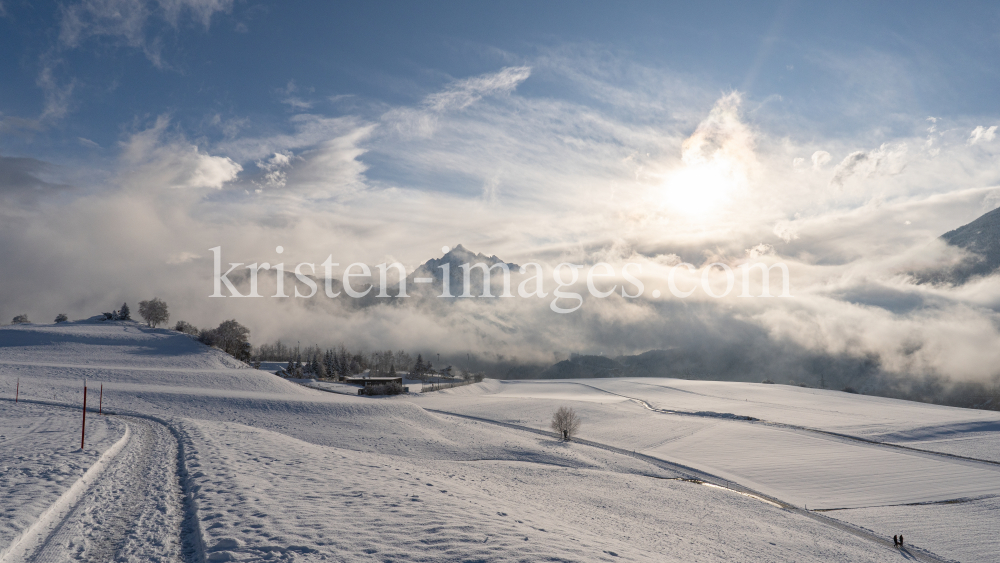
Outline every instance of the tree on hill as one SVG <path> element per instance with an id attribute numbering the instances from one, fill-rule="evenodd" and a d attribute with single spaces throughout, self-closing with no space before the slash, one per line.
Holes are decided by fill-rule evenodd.
<path id="1" fill-rule="evenodd" d="M 252 347 L 249 342 L 250 330 L 235 320 L 227 320 L 220 324 L 217 328 L 209 330 L 202 330 L 199 334 L 199 341 L 211 346 L 215 346 L 241 361 L 250 362 L 252 355 Z"/>
<path id="2" fill-rule="evenodd" d="M 122 307 L 118 313 L 118 320 L 131 320 L 130 314 L 130 310 L 127 303 L 123 303 Z"/>
<path id="3" fill-rule="evenodd" d="M 141 301 L 139 305 L 139 311 L 140 315 L 147 323 L 149 327 L 155 328 L 158 324 L 165 323 L 169 320 L 169 315 L 167 303 L 155 297 L 151 300 L 145 301 Z M 123 306 L 123 311 L 126 309 Z"/>
<path id="4" fill-rule="evenodd" d="M 14 317 L 11 324 L 26 324 L 30 323 L 26 314 L 21 314 Z"/>
<path id="5" fill-rule="evenodd" d="M 68 316 L 64 314 L 58 314 L 54 322 L 57 323 L 67 322 L 68 320 Z"/>
<path id="6" fill-rule="evenodd" d="M 580 426 L 581 422 L 573 409 L 564 406 L 559 408 L 553 416 L 551 424 L 552 429 L 555 430 L 561 439 L 567 441 L 571 440 L 578 430 Z"/>
<path id="7" fill-rule="evenodd" d="M 191 335 L 199 335 L 199 330 L 195 326 L 185 321 L 181 320 L 175 325 L 174 330 L 180 332 Z"/>

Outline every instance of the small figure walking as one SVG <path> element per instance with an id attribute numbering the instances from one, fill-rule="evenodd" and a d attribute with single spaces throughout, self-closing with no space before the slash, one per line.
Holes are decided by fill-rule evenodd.
<path id="1" fill-rule="evenodd" d="M 894 535 L 893 537 L 894 547 L 899 547 L 899 543 L 897 535 Z"/>
<path id="2" fill-rule="evenodd" d="M 903 536 L 901 533 L 899 536 L 899 547 L 903 547 Z"/>

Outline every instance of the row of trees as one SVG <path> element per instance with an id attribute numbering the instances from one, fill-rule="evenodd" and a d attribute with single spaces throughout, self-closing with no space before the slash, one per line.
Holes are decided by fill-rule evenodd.
<path id="1" fill-rule="evenodd" d="M 110 312 L 104 312 L 103 315 L 105 320 L 131 320 L 131 316 L 130 310 L 127 303 L 123 303 L 121 309 Z"/>
<path id="2" fill-rule="evenodd" d="M 155 296 L 152 300 L 142 301 L 139 304 L 139 313 L 141 318 L 146 322 L 149 327 L 154 328 L 159 325 L 166 323 L 169 319 L 168 307 L 166 303 Z M 130 307 L 124 302 L 120 309 L 103 313 L 105 320 L 132 320 Z M 59 317 L 65 317 L 63 314 Z M 58 317 L 56 322 L 59 322 Z"/>
<path id="3" fill-rule="evenodd" d="M 390 350 L 373 352 L 359 351 L 349 351 L 343 344 L 338 348 L 323 349 L 318 346 L 307 347 L 303 350 L 297 347 L 293 348 L 284 344 L 280 340 L 272 344 L 263 344 L 254 351 L 254 358 L 261 361 L 287 361 L 287 365 L 282 371 L 282 375 L 298 377 L 306 376 L 320 378 L 336 378 L 341 379 L 362 373 L 367 370 L 372 377 L 385 376 L 393 376 L 400 371 L 409 371 L 414 364 L 412 357 L 403 350 L 394 352 Z"/>
<path id="4" fill-rule="evenodd" d="M 394 377 L 400 372 L 405 372 L 411 378 L 425 381 L 429 378 L 438 376 L 453 377 L 453 371 L 451 365 L 436 371 L 430 361 L 425 361 L 420 353 L 415 360 L 404 350 L 394 351 L 388 350 L 371 352 L 361 351 L 350 351 L 343 345 L 325 350 L 316 345 L 303 349 L 286 345 L 279 340 L 272 344 L 264 344 L 254 350 L 252 355 L 255 361 L 279 361 L 288 363 L 278 374 L 288 377 L 312 377 L 320 379 L 333 378 L 342 379 L 368 371 L 369 377 Z M 465 372 L 461 375 L 468 381 L 481 381 L 484 375 L 480 373 Z M 190 325 L 182 326 L 178 323 L 177 330 L 192 333 Z"/>
<path id="5" fill-rule="evenodd" d="M 15 316 L 12 321 L 12 324 L 30 324 L 31 322 L 28 318 L 27 314 L 21 314 Z M 64 314 L 58 314 L 54 321 L 56 323 L 68 322 L 68 316 Z"/>
<path id="6" fill-rule="evenodd" d="M 140 302 L 140 315 L 147 323 L 151 328 L 169 321 L 169 316 L 166 303 L 156 297 L 151 300 Z M 126 302 L 120 309 L 102 313 L 104 320 L 131 320 L 131 312 Z M 27 314 L 20 314 L 13 318 L 12 324 L 30 324 Z M 56 324 L 69 321 L 67 314 L 58 314 L 54 321 Z"/>
<path id="7" fill-rule="evenodd" d="M 200 329 L 185 321 L 181 320 L 176 323 L 174 330 L 193 336 L 199 341 L 207 345 L 216 347 L 237 359 L 259 368 L 260 361 L 254 357 L 253 348 L 249 341 L 250 329 L 244 326 L 234 319 L 222 322 L 218 327 L 211 329 Z"/>

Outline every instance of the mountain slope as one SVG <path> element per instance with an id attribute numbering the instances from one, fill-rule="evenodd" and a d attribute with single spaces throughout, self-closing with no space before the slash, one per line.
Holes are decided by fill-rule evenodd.
<path id="1" fill-rule="evenodd" d="M 435 292 L 440 293 L 445 270 L 442 266 L 447 266 L 451 294 L 457 296 L 463 293 L 464 270 L 460 267 L 464 264 L 471 266 L 482 263 L 489 269 L 498 264 L 505 264 L 512 273 L 518 273 L 519 265 L 505 262 L 496 256 L 488 256 L 470 251 L 459 244 L 441 257 L 429 260 L 415 270 L 408 278 L 408 284 L 413 288 L 414 279 L 421 278 L 431 278 L 436 282 L 431 286 Z M 476 296 L 483 295 L 483 273 L 481 268 L 470 269 L 470 294 Z M 491 294 L 498 295 L 504 290 L 498 285 L 494 289 L 491 285 Z M 499 274 L 500 268 L 491 271 L 491 277 Z"/>
<path id="2" fill-rule="evenodd" d="M 990 274 L 1000 268 L 1000 207 L 981 216 L 972 222 L 942 235 L 941 238 L 950 245 L 961 248 L 976 256 L 972 259 L 967 261 L 954 269 L 952 277 L 957 283 L 963 283 L 972 277 Z"/>

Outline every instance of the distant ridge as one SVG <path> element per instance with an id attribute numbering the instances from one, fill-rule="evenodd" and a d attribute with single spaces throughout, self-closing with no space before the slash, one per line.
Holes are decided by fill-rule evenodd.
<path id="1" fill-rule="evenodd" d="M 942 235 L 941 239 L 949 244 L 963 249 L 975 255 L 976 258 L 956 267 L 953 276 L 958 283 L 963 283 L 973 277 L 988 275 L 1000 268 L 1000 207 L 983 215 L 972 222 Z"/>
<path id="2" fill-rule="evenodd" d="M 938 267 L 910 273 L 917 283 L 940 283 L 961 285 L 973 279 L 989 275 L 1000 269 L 1000 207 L 982 215 L 973 221 L 942 235 L 938 238 L 950 246 L 966 251 L 969 255 L 952 265 Z"/>

